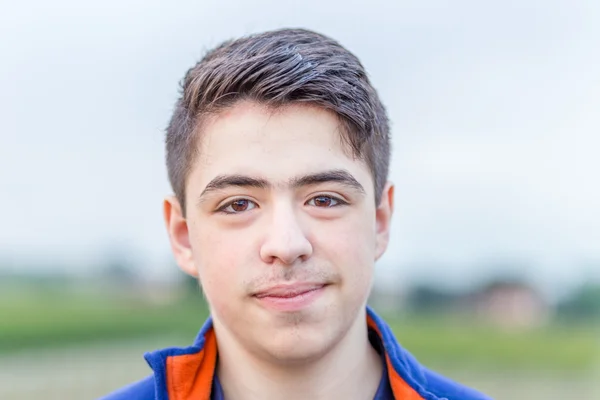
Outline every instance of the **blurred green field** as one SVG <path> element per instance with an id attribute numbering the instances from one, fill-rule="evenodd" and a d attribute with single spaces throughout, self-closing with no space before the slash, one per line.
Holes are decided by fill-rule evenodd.
<path id="1" fill-rule="evenodd" d="M 50 288 L 31 290 L 22 288 L 18 291 L 12 290 L 0 295 L 0 354 L 36 348 L 52 347 L 76 344 L 173 334 L 185 337 L 193 337 L 208 314 L 207 308 L 199 295 L 192 295 L 162 304 L 142 300 L 140 296 L 125 295 L 119 292 L 100 293 L 94 290 L 76 292 L 59 288 Z"/>
<path id="2" fill-rule="evenodd" d="M 600 359 L 600 331 L 597 325 L 552 323 L 541 328 L 512 332 L 502 331 L 495 327 L 478 323 L 464 318 L 407 317 L 387 318 L 401 343 L 421 361 L 427 365 L 434 365 L 440 368 L 451 368 L 458 365 L 462 368 L 477 370 L 483 368 L 490 368 L 496 370 L 508 370 L 521 369 L 541 371 L 568 371 L 572 372 L 588 370 L 597 366 Z"/>
<path id="3" fill-rule="evenodd" d="M 49 348 L 100 342 L 120 341 L 133 338 L 170 337 L 180 342 L 168 345 L 186 345 L 190 343 L 208 314 L 207 308 L 199 293 L 190 293 L 172 302 L 154 303 L 140 300 L 134 296 L 115 293 L 84 291 L 77 292 L 57 288 L 42 290 L 4 290 L 0 297 L 0 356 L 38 348 Z M 457 366 L 470 369 L 490 368 L 512 370 L 521 368 L 531 370 L 577 371 L 593 368 L 600 359 L 600 330 L 598 324 L 550 324 L 538 329 L 516 332 L 505 332 L 465 318 L 427 316 L 387 315 L 386 319 L 403 345 L 425 364 L 451 368 Z"/>

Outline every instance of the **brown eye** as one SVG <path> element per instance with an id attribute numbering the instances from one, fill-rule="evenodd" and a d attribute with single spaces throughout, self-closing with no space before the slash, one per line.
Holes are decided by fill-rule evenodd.
<path id="1" fill-rule="evenodd" d="M 340 200 L 330 196 L 326 196 L 322 195 L 323 196 L 317 196 L 309 200 L 308 204 L 311 205 L 318 207 L 325 208 L 334 207 L 341 204 L 345 203 Z"/>
<path id="2" fill-rule="evenodd" d="M 256 205 L 254 202 L 247 199 L 238 199 L 229 203 L 220 210 L 225 213 L 232 214 L 241 213 L 252 209 L 256 207 Z"/>
<path id="3" fill-rule="evenodd" d="M 235 200 L 231 205 L 232 209 L 237 212 L 245 211 L 248 207 L 249 203 L 247 200 Z"/>
<path id="4" fill-rule="evenodd" d="M 328 197 L 322 196 L 315 198 L 315 205 L 321 207 L 328 207 L 331 205 L 332 201 L 332 199 Z"/>

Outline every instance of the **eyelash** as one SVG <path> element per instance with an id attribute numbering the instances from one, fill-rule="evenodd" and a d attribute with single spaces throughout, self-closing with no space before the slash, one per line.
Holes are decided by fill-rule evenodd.
<path id="1" fill-rule="evenodd" d="M 338 203 L 329 207 L 317 207 L 320 208 L 334 208 L 339 206 L 348 205 L 349 203 L 339 197 L 330 195 L 326 195 L 322 194 L 323 195 L 317 195 L 310 198 L 305 204 L 320 197 L 328 198 Z M 217 209 L 216 211 L 228 215 L 242 214 L 245 211 L 236 212 L 224 211 L 234 203 L 237 201 L 244 200 L 254 203 L 257 206 L 255 201 L 244 198 L 237 198 L 230 201 Z"/>

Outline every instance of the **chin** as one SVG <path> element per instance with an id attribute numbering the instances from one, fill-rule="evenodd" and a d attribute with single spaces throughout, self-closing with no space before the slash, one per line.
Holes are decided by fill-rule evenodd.
<path id="1" fill-rule="evenodd" d="M 297 312 L 283 313 L 269 311 L 265 313 L 261 309 L 262 319 L 262 327 L 255 331 L 254 341 L 267 357 L 280 363 L 300 363 L 319 358 L 329 350 L 335 343 L 344 330 L 343 326 L 332 325 L 332 322 L 338 320 L 329 313 L 334 307 L 326 307 L 316 304 L 308 309 Z"/>
<path id="2" fill-rule="evenodd" d="M 272 360 L 281 364 L 301 364 L 313 361 L 322 357 L 335 343 L 335 338 L 325 334 L 324 332 L 318 332 L 314 330 L 295 327 L 286 332 L 275 332 L 271 335 L 267 336 L 268 341 L 264 341 L 262 345 L 263 349 Z"/>

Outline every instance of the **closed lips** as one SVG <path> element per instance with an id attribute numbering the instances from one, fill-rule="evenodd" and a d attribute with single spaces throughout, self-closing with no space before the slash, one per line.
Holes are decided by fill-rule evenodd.
<path id="1" fill-rule="evenodd" d="M 255 297 L 260 298 L 270 297 L 281 298 L 290 298 L 302 295 L 313 291 L 318 290 L 326 286 L 326 284 L 319 283 L 321 284 L 302 284 L 287 286 L 276 286 L 259 292 L 255 294 Z"/>

